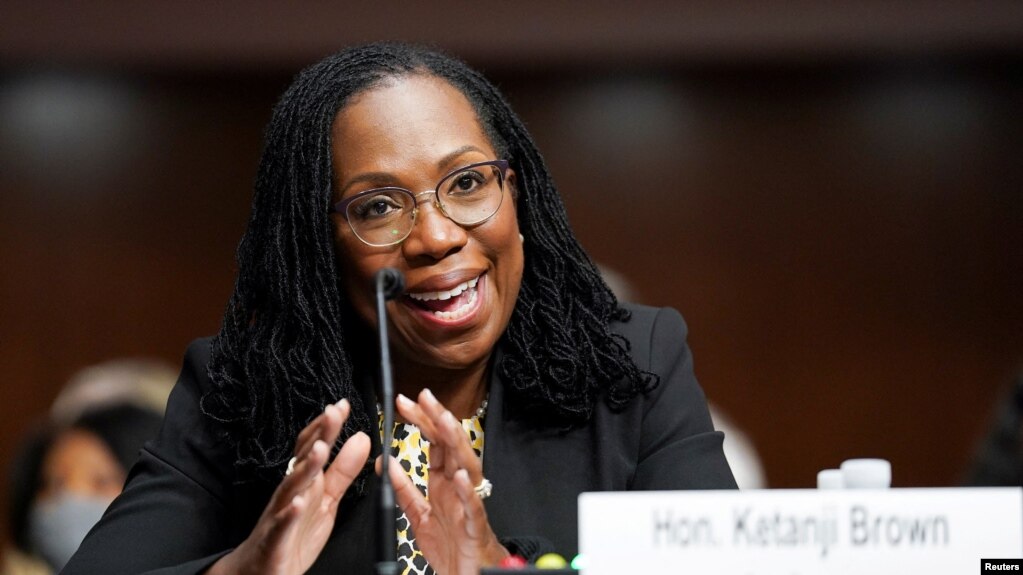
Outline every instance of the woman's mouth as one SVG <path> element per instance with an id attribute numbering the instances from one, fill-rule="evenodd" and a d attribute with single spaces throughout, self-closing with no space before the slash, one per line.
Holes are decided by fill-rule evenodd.
<path id="1" fill-rule="evenodd" d="M 457 285 L 448 290 L 414 293 L 407 293 L 406 301 L 416 308 L 428 313 L 434 319 L 445 323 L 456 322 L 465 318 L 477 309 L 480 297 L 477 287 L 479 280 L 483 277 L 482 275 Z"/>

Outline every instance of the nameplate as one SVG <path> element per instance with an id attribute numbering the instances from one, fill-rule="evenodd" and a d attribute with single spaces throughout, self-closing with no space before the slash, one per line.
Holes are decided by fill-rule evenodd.
<path id="1" fill-rule="evenodd" d="M 935 489 L 696 491 L 585 493 L 579 499 L 580 550 L 585 561 L 584 575 L 610 575 L 656 573 L 678 573 L 730 575 L 902 574 L 906 573 L 951 574 L 977 573 L 982 558 L 1023 558 L 1023 488 L 939 488 Z"/>

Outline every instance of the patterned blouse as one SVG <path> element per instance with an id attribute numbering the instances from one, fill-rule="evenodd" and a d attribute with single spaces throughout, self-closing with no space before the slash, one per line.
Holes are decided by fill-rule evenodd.
<path id="1" fill-rule="evenodd" d="M 392 454 L 410 477 L 414 485 L 428 498 L 429 461 L 429 442 L 424 439 L 418 427 L 411 423 L 395 422 L 392 446 Z M 434 575 L 434 571 L 427 563 L 416 543 L 413 531 L 405 514 L 401 513 L 397 520 L 397 559 L 400 575 Z M 470 418 L 461 420 L 462 427 L 469 436 L 471 444 L 477 455 L 482 458 L 484 443 L 482 419 L 479 415 L 474 415 Z M 383 413 L 378 416 L 382 437 Z"/>

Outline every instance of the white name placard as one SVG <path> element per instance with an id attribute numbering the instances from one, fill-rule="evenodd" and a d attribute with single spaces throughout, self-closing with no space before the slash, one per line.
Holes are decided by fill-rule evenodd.
<path id="1" fill-rule="evenodd" d="M 700 491 L 585 493 L 579 499 L 580 550 L 585 560 L 584 575 L 667 573 L 734 575 L 900 574 L 907 573 L 949 574 L 980 573 L 981 558 L 1023 558 L 1023 488 L 939 488 L 935 489 Z"/>

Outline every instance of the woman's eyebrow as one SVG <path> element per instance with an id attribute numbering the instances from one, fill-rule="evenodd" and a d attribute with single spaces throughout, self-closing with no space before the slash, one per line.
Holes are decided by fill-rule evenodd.
<path id="1" fill-rule="evenodd" d="M 342 197 L 348 189 L 355 184 L 365 182 L 371 182 L 386 186 L 397 186 L 401 184 L 393 174 L 382 172 L 367 172 L 352 177 L 346 181 L 339 191 Z M 443 169 L 450 166 L 459 157 L 469 152 L 477 152 L 485 155 L 486 152 L 477 146 L 471 145 L 465 145 L 443 156 L 437 163 L 438 169 Z"/>
<path id="2" fill-rule="evenodd" d="M 393 174 L 382 172 L 367 172 L 355 176 L 346 181 L 340 189 L 339 193 L 343 196 L 348 189 L 355 184 L 365 182 L 379 183 L 386 186 L 394 186 L 398 185 L 398 181 Z"/>
<path id="3" fill-rule="evenodd" d="M 453 163 L 455 159 L 469 152 L 478 152 L 482 154 L 487 153 L 479 147 L 472 145 L 465 145 L 447 154 L 439 160 L 437 164 L 438 168 L 443 169 Z"/>

